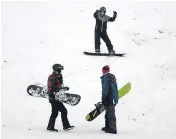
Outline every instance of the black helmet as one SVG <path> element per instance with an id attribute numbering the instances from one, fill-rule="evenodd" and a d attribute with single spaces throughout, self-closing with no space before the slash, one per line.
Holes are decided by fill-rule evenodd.
<path id="1" fill-rule="evenodd" d="M 55 64 L 52 66 L 53 70 L 54 71 L 55 71 L 59 73 L 62 72 L 60 71 L 64 69 L 64 67 L 60 64 Z"/>

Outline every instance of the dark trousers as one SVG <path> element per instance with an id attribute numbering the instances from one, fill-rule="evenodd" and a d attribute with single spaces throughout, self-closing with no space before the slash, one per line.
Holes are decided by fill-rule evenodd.
<path id="1" fill-rule="evenodd" d="M 69 127 L 70 126 L 67 116 L 67 110 L 63 104 L 64 103 L 59 102 L 54 99 L 52 100 L 50 100 L 51 105 L 52 109 L 52 111 L 48 125 L 49 127 L 54 128 L 56 117 L 57 119 L 58 113 L 59 112 L 61 112 L 61 118 L 63 126 L 63 128 Z"/>
<path id="2" fill-rule="evenodd" d="M 116 121 L 115 110 L 115 106 L 111 105 L 113 106 L 106 106 L 105 109 L 106 113 L 105 114 L 105 125 L 106 129 L 112 131 L 116 131 L 117 130 L 116 127 Z"/>
<path id="3" fill-rule="evenodd" d="M 100 43 L 101 45 L 100 38 L 104 39 L 103 40 L 106 44 L 108 51 L 111 50 L 113 50 L 113 45 L 112 45 L 110 40 L 107 34 L 107 32 L 104 32 L 100 33 L 95 31 L 95 49 L 100 49 Z"/>

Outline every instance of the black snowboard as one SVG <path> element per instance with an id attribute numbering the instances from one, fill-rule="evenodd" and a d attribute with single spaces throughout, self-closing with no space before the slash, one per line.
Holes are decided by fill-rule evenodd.
<path id="1" fill-rule="evenodd" d="M 62 89 L 60 91 L 56 93 L 55 98 L 55 99 L 59 101 L 73 106 L 78 104 L 80 102 L 81 96 L 77 94 L 64 93 L 66 92 L 64 91 L 66 90 Z M 27 88 L 27 93 L 32 96 L 37 97 L 49 98 L 48 97 L 47 91 L 48 93 L 48 91 L 46 86 L 40 87 L 42 86 L 36 85 L 29 85 Z"/>
<path id="2" fill-rule="evenodd" d="M 117 53 L 113 54 L 105 53 L 100 53 L 90 52 L 86 52 L 85 50 L 84 54 L 86 55 L 97 56 L 120 56 L 121 57 L 125 55 L 127 53 Z"/>

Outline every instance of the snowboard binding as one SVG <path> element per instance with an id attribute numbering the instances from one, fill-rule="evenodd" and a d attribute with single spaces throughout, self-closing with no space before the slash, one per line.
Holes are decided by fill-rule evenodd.
<path id="1" fill-rule="evenodd" d="M 63 101 L 67 101 L 67 98 L 65 94 L 65 90 L 63 89 L 60 90 L 60 91 L 55 94 L 55 99 L 62 102 Z"/>
<path id="2" fill-rule="evenodd" d="M 100 107 L 102 104 L 102 102 L 98 102 L 96 105 L 95 103 L 95 107 Z"/>

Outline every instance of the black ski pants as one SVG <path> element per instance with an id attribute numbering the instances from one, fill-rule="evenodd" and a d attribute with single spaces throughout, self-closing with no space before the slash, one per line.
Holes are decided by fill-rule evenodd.
<path id="1" fill-rule="evenodd" d="M 105 106 L 105 112 L 106 110 L 105 117 L 105 125 L 106 129 L 112 131 L 116 131 L 117 130 L 116 127 L 116 121 L 115 110 L 115 106 L 111 105 L 113 106 Z"/>
<path id="2" fill-rule="evenodd" d="M 53 99 L 49 101 L 51 104 L 52 112 L 50 118 L 50 119 L 52 122 L 53 120 L 55 125 L 55 121 L 57 117 L 58 116 L 58 112 L 61 112 L 61 118 L 63 126 L 63 128 L 66 128 L 70 126 L 67 116 L 67 110 L 63 104 L 62 102 L 57 101 L 54 99 Z"/>
<path id="3" fill-rule="evenodd" d="M 98 49 L 100 50 L 100 46 L 101 44 L 100 39 L 101 37 L 106 44 L 108 51 L 113 50 L 113 45 L 112 45 L 110 40 L 107 34 L 107 32 L 99 32 L 95 31 L 95 50 Z"/>

